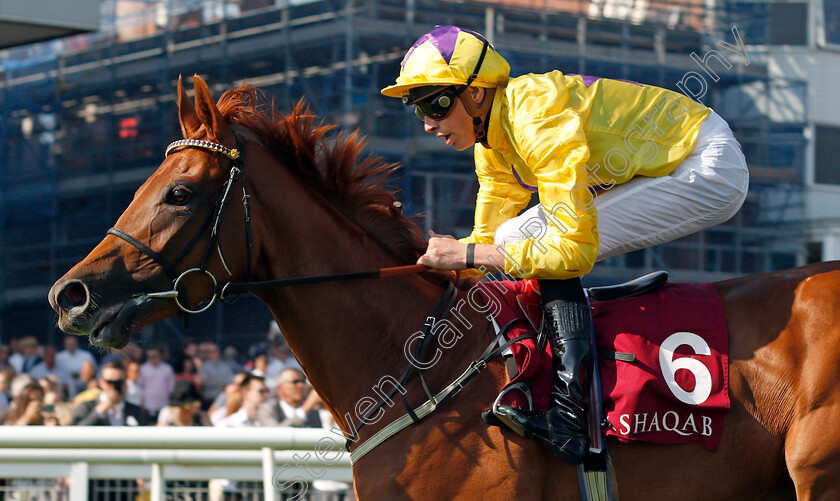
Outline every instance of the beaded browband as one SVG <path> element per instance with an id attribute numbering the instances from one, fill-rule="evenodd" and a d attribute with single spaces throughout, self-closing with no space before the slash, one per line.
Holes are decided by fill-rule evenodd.
<path id="1" fill-rule="evenodd" d="M 165 156 L 168 156 L 173 149 L 184 146 L 203 148 L 220 153 L 232 160 L 237 160 L 241 153 L 236 149 L 231 149 L 217 143 L 206 141 L 190 139 L 184 139 L 182 140 L 175 141 L 168 145 L 165 151 Z"/>

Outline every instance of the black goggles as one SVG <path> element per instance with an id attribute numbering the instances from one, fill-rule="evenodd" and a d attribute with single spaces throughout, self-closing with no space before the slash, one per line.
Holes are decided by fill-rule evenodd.
<path id="1" fill-rule="evenodd" d="M 405 106 L 414 105 L 415 109 L 415 113 L 422 121 L 427 116 L 435 120 L 440 120 L 447 116 L 454 107 L 456 98 L 468 87 L 462 85 L 459 89 L 453 86 L 428 86 L 415 89 L 411 92 L 404 95 L 402 99 Z"/>
<path id="2" fill-rule="evenodd" d="M 426 86 L 413 89 L 403 95 L 402 100 L 404 106 L 415 105 L 415 113 L 422 121 L 427 116 L 435 120 L 441 120 L 454 108 L 455 100 L 477 77 L 490 44 L 481 37 L 483 44 L 482 49 L 473 72 L 469 77 L 464 85 L 459 88 L 452 86 Z"/>

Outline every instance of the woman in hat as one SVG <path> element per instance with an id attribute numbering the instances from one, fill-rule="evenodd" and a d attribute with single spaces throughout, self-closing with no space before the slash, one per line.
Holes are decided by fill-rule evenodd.
<path id="1" fill-rule="evenodd" d="M 677 239 L 732 218 L 743 203 L 749 183 L 745 157 L 727 124 L 713 110 L 678 93 L 649 85 L 557 72 L 510 77 L 508 63 L 481 34 L 453 26 L 440 26 L 417 40 L 405 55 L 396 83 L 382 90 L 383 95 L 401 98 L 404 106 L 413 106 L 425 129 L 458 151 L 474 147 L 475 171 L 479 181 L 473 234 L 460 240 L 432 233 L 426 253 L 417 262 L 436 268 L 498 270 L 515 277 L 538 279 L 545 315 L 540 339 L 547 339 L 553 355 L 554 374 L 553 409 L 543 413 L 500 406 L 493 422 L 540 440 L 558 457 L 576 465 L 588 446 L 585 414 L 587 379 L 590 361 L 590 314 L 580 280 L 598 260 Z M 540 203 L 521 214 L 534 194 Z"/>
<path id="2" fill-rule="evenodd" d="M 206 413 L 201 408 L 201 395 L 193 382 L 186 379 L 179 379 L 175 381 L 174 388 L 169 397 L 168 406 L 161 410 L 157 422 L 157 426 L 210 426 L 211 424 Z"/>

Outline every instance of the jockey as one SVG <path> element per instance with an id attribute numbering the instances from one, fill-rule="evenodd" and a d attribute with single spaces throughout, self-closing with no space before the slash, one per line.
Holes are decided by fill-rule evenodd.
<path id="1" fill-rule="evenodd" d="M 417 263 L 440 269 L 501 268 L 510 276 L 538 279 L 545 314 L 539 339 L 550 344 L 554 371 L 553 408 L 547 413 L 500 406 L 494 417 L 486 414 L 487 422 L 507 426 L 521 435 L 536 438 L 561 459 L 577 465 L 588 448 L 586 394 L 592 359 L 590 349 L 591 317 L 580 280 L 599 260 L 680 238 L 730 219 L 742 205 L 748 188 L 748 172 L 744 156 L 728 125 L 713 110 L 679 93 L 643 84 L 556 72 L 509 77 L 509 65 L 480 34 L 453 26 L 440 26 L 419 38 L 404 56 L 396 83 L 382 90 L 383 95 L 401 98 L 404 106 L 413 106 L 425 129 L 459 151 L 474 147 L 474 165 L 479 184 L 473 234 L 460 240 L 432 233 L 427 250 Z M 540 202 L 521 214 L 535 192 Z"/>

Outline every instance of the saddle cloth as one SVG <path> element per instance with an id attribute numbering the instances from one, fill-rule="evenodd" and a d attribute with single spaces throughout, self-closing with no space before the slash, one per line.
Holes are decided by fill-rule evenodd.
<path id="1" fill-rule="evenodd" d="M 609 423 L 605 433 L 625 442 L 642 441 L 665 444 L 698 443 L 710 450 L 717 450 L 722 433 L 725 415 L 730 406 L 728 391 L 728 335 L 722 300 L 712 284 L 689 284 L 675 283 L 641 296 L 605 302 L 592 302 L 602 388 L 603 406 Z M 506 339 L 533 332 L 541 325 L 542 309 L 536 280 L 482 282 L 477 285 L 497 328 L 508 325 Z M 519 372 L 511 375 L 510 385 L 529 380 L 534 410 L 547 410 L 551 404 L 552 373 L 550 348 L 538 354 L 534 338 L 513 343 L 511 351 Z M 529 406 L 521 391 L 509 391 L 499 403 L 524 408 Z M 635 359 L 630 361 L 611 359 L 615 352 L 635 355 Z"/>

